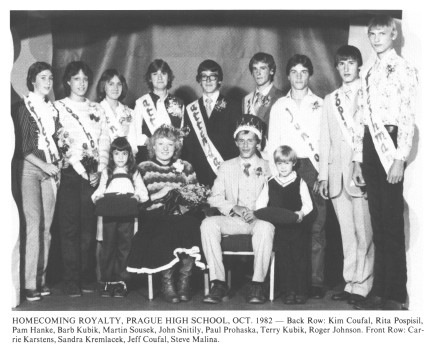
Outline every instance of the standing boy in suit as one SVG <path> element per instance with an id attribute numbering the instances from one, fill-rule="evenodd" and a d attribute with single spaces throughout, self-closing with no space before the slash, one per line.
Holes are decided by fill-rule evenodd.
<path id="1" fill-rule="evenodd" d="M 274 227 L 271 223 L 257 219 L 253 214 L 254 210 L 258 208 L 256 204 L 265 182 L 270 173 L 268 162 L 256 156 L 257 146 L 262 138 L 260 120 L 253 116 L 244 115 L 234 133 L 234 139 L 240 153 L 238 157 L 224 162 L 220 165 L 217 177 L 212 188 L 212 193 L 208 200 L 210 206 L 217 208 L 223 215 L 208 217 L 202 223 L 201 228 L 202 246 L 209 268 L 210 279 L 213 283 L 209 295 L 204 298 L 204 303 L 220 303 L 228 294 L 228 289 L 225 280 L 225 269 L 222 261 L 221 236 L 226 235 L 247 234 L 252 236 L 252 243 L 254 254 L 254 271 L 251 288 L 247 298 L 247 303 L 258 304 L 264 303 L 266 299 L 263 293 L 263 283 L 269 267 L 273 244 L 274 232 Z"/>
<path id="2" fill-rule="evenodd" d="M 339 48 L 335 56 L 335 66 L 342 78 L 342 86 L 325 97 L 322 116 L 320 139 L 320 170 L 318 178 L 320 195 L 327 200 L 331 197 L 341 230 L 344 259 L 343 275 L 346 283 L 344 290 L 332 296 L 332 300 L 346 301 L 350 304 L 355 304 L 365 298 L 371 289 L 373 280 L 374 249 L 372 239 L 372 231 L 367 200 L 362 190 L 352 182 L 353 164 L 353 143 L 356 127 L 356 120 L 362 112 L 361 105 L 358 100 L 362 98 L 361 84 L 359 77 L 359 70 L 362 65 L 362 57 L 359 49 L 353 46 L 346 45 Z"/>

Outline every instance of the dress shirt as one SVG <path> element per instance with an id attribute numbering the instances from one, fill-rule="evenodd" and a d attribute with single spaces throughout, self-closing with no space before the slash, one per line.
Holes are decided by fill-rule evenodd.
<path id="1" fill-rule="evenodd" d="M 256 154 L 249 159 L 240 158 L 240 165 L 243 171 L 241 172 L 239 176 L 238 201 L 238 205 L 246 207 L 251 210 L 254 210 L 256 201 L 259 195 L 259 190 L 256 184 L 257 177 L 256 164 L 257 159 Z M 244 171 L 245 167 L 245 163 L 251 165 L 248 167 L 249 175 L 246 175 Z"/>
<path id="2" fill-rule="evenodd" d="M 416 70 L 407 62 L 402 57 L 398 56 L 395 50 L 391 49 L 382 59 L 377 58 L 374 64 L 367 74 L 362 75 L 362 85 L 366 92 L 369 85 L 369 99 L 370 105 L 365 105 L 363 118 L 355 138 L 355 148 L 354 161 L 362 162 L 362 149 L 363 143 L 364 125 L 368 125 L 370 118 L 369 109 L 380 118 L 384 125 L 394 125 L 398 127 L 397 146 L 396 152 L 394 156 L 395 159 L 406 161 L 409 155 L 411 149 L 414 132 L 414 126 L 416 103 L 417 89 L 418 83 Z"/>
<path id="3" fill-rule="evenodd" d="M 203 99 L 207 114 L 207 115 L 209 118 L 215 106 L 220 93 L 219 89 L 218 91 L 217 89 L 210 97 L 205 94 L 203 94 Z M 210 106 L 208 105 L 207 100 L 208 99 L 211 101 Z"/>

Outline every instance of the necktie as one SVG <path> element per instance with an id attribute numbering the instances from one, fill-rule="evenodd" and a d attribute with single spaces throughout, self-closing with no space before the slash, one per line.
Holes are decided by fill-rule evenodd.
<path id="1" fill-rule="evenodd" d="M 254 99 L 254 110 L 255 114 L 257 114 L 259 109 L 261 105 L 261 98 L 262 96 L 260 92 L 258 91 L 256 91 Z"/>
<path id="2" fill-rule="evenodd" d="M 245 163 L 243 164 L 244 168 L 243 172 L 247 175 L 245 176 L 249 176 L 250 175 L 249 170 L 249 169 L 251 165 L 250 163 Z"/>
<path id="3" fill-rule="evenodd" d="M 213 101 L 209 98 L 206 98 L 205 100 L 206 106 L 206 110 L 208 117 L 210 117 L 212 112 L 212 105 Z"/>

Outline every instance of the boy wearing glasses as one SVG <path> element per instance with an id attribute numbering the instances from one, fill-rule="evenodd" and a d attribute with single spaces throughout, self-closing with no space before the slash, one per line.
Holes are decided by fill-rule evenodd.
<path id="1" fill-rule="evenodd" d="M 218 63 L 212 60 L 205 60 L 198 67 L 196 79 L 202 89 L 202 97 L 186 106 L 185 125 L 191 129 L 190 134 L 184 138 L 184 144 L 182 152 L 182 157 L 193 165 L 199 183 L 212 186 L 217 174 L 218 168 L 223 161 L 236 157 L 238 153 L 233 137 L 239 112 L 237 107 L 234 107 L 228 99 L 220 93 L 220 89 L 223 79 L 223 74 L 222 69 Z"/>

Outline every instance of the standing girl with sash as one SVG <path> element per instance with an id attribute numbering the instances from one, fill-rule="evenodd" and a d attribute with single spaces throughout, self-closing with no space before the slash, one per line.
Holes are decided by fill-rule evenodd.
<path id="1" fill-rule="evenodd" d="M 173 73 L 169 65 L 163 59 L 155 59 L 149 66 L 145 76 L 145 79 L 151 92 L 144 95 L 137 100 L 134 111 L 136 119 L 134 125 L 137 136 L 137 140 L 138 152 L 136 156 L 136 160 L 137 164 L 148 159 L 147 147 L 148 141 L 158 127 L 164 124 L 171 125 L 177 128 L 183 127 L 184 119 L 184 103 L 178 98 L 169 93 L 174 77 Z"/>
<path id="2" fill-rule="evenodd" d="M 99 104 L 88 100 L 85 96 L 92 79 L 92 73 L 89 67 L 83 61 L 73 61 L 67 65 L 63 78 L 63 85 L 68 97 L 54 102 L 59 111 L 60 121 L 64 128 L 64 137 L 62 150 L 65 156 L 65 163 L 61 174 L 63 179 L 59 189 L 58 206 L 59 228 L 61 239 L 62 256 L 63 262 L 64 290 L 67 295 L 73 297 L 81 296 L 81 292 L 90 292 L 94 290 L 95 274 L 95 248 L 96 218 L 91 197 L 98 184 L 101 171 L 107 166 L 110 143 L 105 114 Z"/>
<path id="3" fill-rule="evenodd" d="M 233 106 L 231 102 L 222 95 L 219 90 L 223 80 L 223 74 L 222 69 L 219 64 L 212 60 L 205 60 L 198 67 L 196 79 L 202 89 L 203 95 L 197 100 L 193 102 L 186 107 L 185 123 L 191 130 L 190 134 L 184 139 L 184 146 L 182 157 L 191 163 L 194 167 L 199 183 L 212 186 L 217 174 L 217 170 L 222 162 L 238 156 L 238 150 L 235 144 L 233 135 L 237 125 L 238 118 L 241 114 L 238 106 Z"/>
<path id="4" fill-rule="evenodd" d="M 23 100 L 19 106 L 18 113 L 19 126 L 17 132 L 20 142 L 20 150 L 21 160 L 19 166 L 19 173 L 22 195 L 23 214 L 26 232 L 25 251 L 25 296 L 28 301 L 35 301 L 40 300 L 42 296 L 50 296 L 50 291 L 45 282 L 47 265 L 51 240 L 50 229 L 54 213 L 57 190 L 60 178 L 60 162 L 61 156 L 57 147 L 58 135 L 61 127 L 57 110 L 47 97 L 52 89 L 53 83 L 52 67 L 47 63 L 43 62 L 36 62 L 29 67 L 27 78 L 27 86 L 30 92 Z M 38 259 L 43 259 L 42 263 Z"/>

